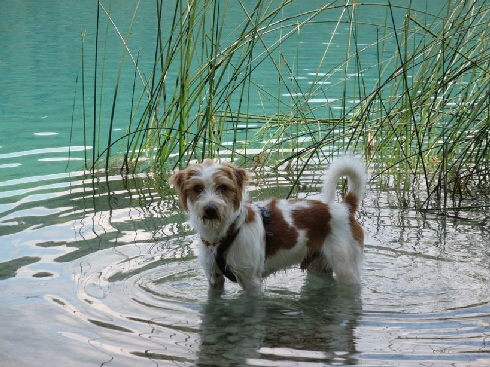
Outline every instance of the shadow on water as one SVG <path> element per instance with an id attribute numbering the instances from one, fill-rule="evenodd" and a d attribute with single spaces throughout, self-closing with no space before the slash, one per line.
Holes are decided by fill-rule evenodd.
<path id="1" fill-rule="evenodd" d="M 298 294 L 281 294 L 274 292 L 263 298 L 254 298 L 243 296 L 233 299 L 211 298 L 204 307 L 202 321 L 200 328 L 200 345 L 198 354 L 197 365 L 202 366 L 257 365 L 267 365 L 267 360 L 292 364 L 311 363 L 327 363 L 356 364 L 356 347 L 355 330 L 362 312 L 360 293 L 358 289 L 346 288 L 329 281 L 308 275 Z"/>

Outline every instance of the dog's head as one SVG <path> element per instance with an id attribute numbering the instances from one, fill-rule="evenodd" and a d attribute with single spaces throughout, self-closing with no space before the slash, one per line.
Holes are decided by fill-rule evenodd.
<path id="1" fill-rule="evenodd" d="M 208 159 L 199 164 L 195 164 L 191 165 L 184 170 L 176 172 L 170 179 L 170 184 L 175 188 L 178 193 L 180 201 L 184 209 L 189 212 L 192 218 L 212 227 L 217 227 L 223 222 L 230 219 L 240 208 L 245 195 L 245 186 L 248 179 L 247 171 L 228 163 L 219 164 Z"/>

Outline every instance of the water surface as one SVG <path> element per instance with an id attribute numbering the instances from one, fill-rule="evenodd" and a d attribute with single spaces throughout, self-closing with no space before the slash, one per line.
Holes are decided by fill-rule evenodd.
<path id="1" fill-rule="evenodd" d="M 490 318 L 488 209 L 474 209 L 446 217 L 430 212 L 421 213 L 401 206 L 396 190 L 372 186 L 358 216 L 368 234 L 361 289 L 353 289 L 307 275 L 295 268 L 266 279 L 264 298 L 248 299 L 235 284 L 228 284 L 222 298 L 208 298 L 206 279 L 198 263 L 194 235 L 164 178 L 143 175 L 128 177 L 113 175 L 93 178 L 82 173 L 84 159 L 100 148 L 84 140 L 80 96 L 82 30 L 85 34 L 85 63 L 93 66 L 95 6 L 75 1 L 25 2 L 6 0 L 0 2 L 0 118 L 3 126 L 0 136 L 0 353 L 0 366 L 268 366 L 312 366 L 357 364 L 363 366 L 490 366 Z M 348 26 L 341 24 L 331 46 L 325 68 L 316 69 L 336 23 L 326 22 L 320 28 L 306 28 L 281 50 L 294 68 L 299 88 L 281 95 L 288 102 L 313 83 L 318 84 L 309 102 L 313 108 L 322 105 L 333 111 L 344 108 L 338 92 L 346 78 L 358 77 L 354 70 L 337 70 L 338 62 L 345 57 Z M 134 52 L 140 51 L 140 66 L 147 71 L 152 58 L 155 23 L 154 4 L 143 1 L 133 31 L 131 47 Z M 124 68 L 113 135 L 122 134 L 127 124 L 134 70 Z M 117 47 L 107 49 L 106 80 L 103 105 L 109 107 L 121 49 Z M 385 11 L 361 13 L 373 32 L 360 33 L 359 46 L 364 47 L 374 41 L 376 25 L 384 23 Z M 264 185 L 263 179 L 252 191 L 253 198 L 273 194 L 283 197 L 292 184 L 286 181 Z M 126 25 L 135 3 L 123 0 L 112 8 L 118 25 Z M 258 69 L 257 79 L 274 89 L 276 69 Z M 316 191 L 320 171 L 306 173 L 305 191 Z M 251 99 L 250 112 L 263 113 L 263 105 L 258 95 Z M 93 112 L 91 78 L 87 79 L 87 111 Z M 363 76 L 367 85 L 377 81 L 367 68 Z M 118 36 L 110 29 L 107 39 L 117 46 Z M 102 126 L 108 123 L 108 107 L 102 108 Z M 346 95 L 347 106 L 353 106 L 359 101 Z M 327 20 L 338 19 L 338 10 Z M 438 0 L 428 4 L 437 8 Z M 325 3 L 317 0 L 311 6 Z"/>
<path id="2" fill-rule="evenodd" d="M 477 215 L 472 219 L 454 219 L 396 208 L 390 203 L 389 192 L 369 192 L 359 216 L 368 234 L 361 289 L 353 289 L 303 273 L 297 268 L 271 276 L 265 283 L 265 296 L 259 299 L 247 298 L 235 284 L 227 283 L 223 298 L 208 298 L 206 279 L 198 263 L 195 239 L 182 212 L 167 189 L 158 190 L 158 180 L 143 175 L 129 178 L 116 176 L 94 180 L 75 174 L 69 178 L 54 178 L 26 191 L 20 183 L 13 183 L 0 200 L 1 215 L 0 312 L 2 324 L 0 354 L 6 366 L 89 365 L 139 366 L 196 365 L 208 366 L 231 365 L 270 366 L 356 364 L 366 366 L 399 365 L 488 365 L 490 317 L 488 232 Z"/>

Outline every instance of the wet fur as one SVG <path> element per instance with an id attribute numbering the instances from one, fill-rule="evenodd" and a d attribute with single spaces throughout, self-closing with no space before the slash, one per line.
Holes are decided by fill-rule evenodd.
<path id="1" fill-rule="evenodd" d="M 303 199 L 287 200 L 273 199 L 255 203 L 248 202 L 246 187 L 248 172 L 229 163 L 218 163 L 208 160 L 177 172 L 171 177 L 170 182 L 177 192 L 183 208 L 188 212 L 190 221 L 199 236 L 200 248 L 200 260 L 212 290 L 223 291 L 224 277 L 215 262 L 215 253 L 221 239 L 227 236 L 231 226 L 239 227 L 240 231 L 225 255 L 227 264 L 236 276 L 239 284 L 248 294 L 257 295 L 262 294 L 262 280 L 269 275 L 297 264 L 304 270 L 315 273 L 328 274 L 333 272 L 339 282 L 353 284 L 360 283 L 364 236 L 362 228 L 354 216 L 363 197 L 366 178 L 364 166 L 357 159 L 346 157 L 334 162 L 325 173 L 322 194 L 319 200 Z M 342 175 L 348 177 L 348 192 L 341 203 L 334 203 L 337 182 Z M 270 212 L 272 237 L 267 242 L 264 226 L 258 205 L 265 207 Z"/>

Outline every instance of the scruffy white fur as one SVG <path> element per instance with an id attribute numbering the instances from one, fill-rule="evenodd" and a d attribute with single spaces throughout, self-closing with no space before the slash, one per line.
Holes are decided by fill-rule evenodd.
<path id="1" fill-rule="evenodd" d="M 239 228 L 238 234 L 225 253 L 226 266 L 236 275 L 238 282 L 246 292 L 252 295 L 262 294 L 262 280 L 269 275 L 282 269 L 301 263 L 305 270 L 317 273 L 335 273 L 337 280 L 343 283 L 358 284 L 360 279 L 363 251 L 363 230 L 354 218 L 358 204 L 363 199 L 366 179 L 365 168 L 359 160 L 351 157 L 344 157 L 333 162 L 324 175 L 321 201 L 307 200 L 267 200 L 256 203 L 249 203 L 246 191 L 247 171 L 229 164 L 219 164 L 209 160 L 189 167 L 185 170 L 177 172 L 170 181 L 179 194 L 182 204 L 189 214 L 190 221 L 200 238 L 200 250 L 199 257 L 212 290 L 222 291 L 224 287 L 224 277 L 215 260 L 216 249 L 232 228 Z M 265 227 L 260 212 L 259 206 L 268 207 L 272 212 L 271 223 L 273 242 L 266 245 Z M 348 177 L 348 191 L 342 203 L 334 202 L 337 182 L 343 176 Z M 321 239 L 320 247 L 313 251 L 315 235 Z M 324 225 L 317 224 L 324 219 L 318 218 L 318 213 L 326 213 Z M 321 231 L 326 232 L 324 237 L 318 235 Z M 286 238 L 289 232 L 293 238 Z"/>

